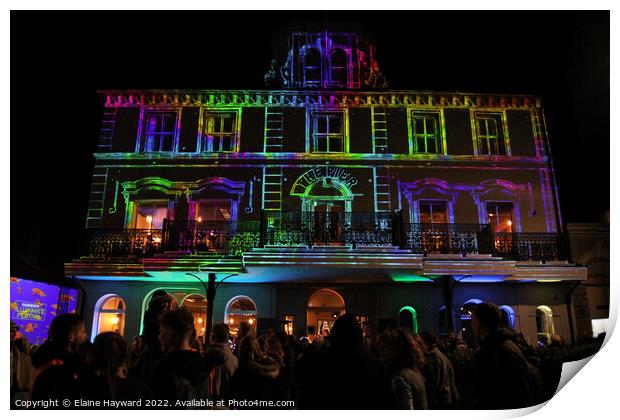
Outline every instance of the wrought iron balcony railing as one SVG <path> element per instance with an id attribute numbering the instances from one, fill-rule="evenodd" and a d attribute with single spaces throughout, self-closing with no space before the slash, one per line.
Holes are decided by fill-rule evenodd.
<path id="1" fill-rule="evenodd" d="M 126 257 L 131 256 L 140 257 L 151 256 L 162 250 L 162 230 L 152 229 L 90 229 L 85 232 L 85 239 L 82 243 L 87 247 L 84 250 L 85 255 L 96 257 Z"/>
<path id="2" fill-rule="evenodd" d="M 234 255 L 238 255 L 259 245 L 260 227 L 260 221 L 200 221 L 177 220 L 169 221 L 164 222 L 164 245 L 167 250 L 186 251 L 194 253 L 204 251 L 211 251 L 222 252 Z"/>
<path id="3" fill-rule="evenodd" d="M 492 234 L 489 225 L 471 224 L 436 224 L 414 223 L 404 223 L 402 228 L 401 247 L 410 249 L 416 252 L 430 254 L 442 253 L 443 254 L 491 254 Z"/>
<path id="4" fill-rule="evenodd" d="M 548 261 L 553 260 L 569 260 L 569 249 L 566 236 L 556 233 L 493 233 L 493 255 L 509 259 L 522 260 Z"/>
<path id="5" fill-rule="evenodd" d="M 490 254 L 507 259 L 545 261 L 569 259 L 567 243 L 563 235 L 552 233 L 494 233 L 489 225 L 475 224 L 437 224 L 403 223 L 399 213 L 323 212 L 271 212 L 264 212 L 261 220 L 239 221 L 209 221 L 165 220 L 162 229 L 96 229 L 86 231 L 84 255 L 107 257 L 147 257 L 166 251 L 184 251 L 192 253 L 212 251 L 230 255 L 239 255 L 254 248 L 268 246 L 302 246 L 325 245 L 368 246 L 395 246 L 424 254 Z"/>
<path id="6" fill-rule="evenodd" d="M 397 215 L 389 213 L 334 212 L 269 212 L 264 214 L 261 226 L 263 245 L 288 246 L 337 245 L 391 245 L 395 242 L 393 235 L 396 230 L 392 228 Z"/>

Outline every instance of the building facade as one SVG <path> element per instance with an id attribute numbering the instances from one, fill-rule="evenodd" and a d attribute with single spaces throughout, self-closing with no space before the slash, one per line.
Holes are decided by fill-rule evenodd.
<path id="1" fill-rule="evenodd" d="M 66 275 L 75 278 L 84 289 L 84 314 L 93 333 L 115 329 L 129 338 L 140 333 L 142 317 L 154 290 L 165 289 L 177 303 L 195 311 L 197 332 L 204 329 L 205 291 L 195 276 L 206 279 L 208 273 L 217 273 L 219 283 L 213 309 L 215 322 L 229 322 L 234 329 L 245 319 L 261 331 L 270 328 L 305 335 L 310 327 L 320 331 L 331 328 L 334 319 L 346 310 L 356 313 L 368 334 L 392 325 L 444 333 L 452 329 L 470 338 L 469 322 L 472 304 L 489 299 L 502 307 L 505 322 L 533 342 L 555 332 L 570 340 L 578 335 L 571 293 L 587 276 L 587 270 L 569 262 L 549 150 L 541 98 L 529 96 L 423 92 L 389 90 L 372 47 L 355 33 L 291 33 L 287 59 L 274 62 L 265 77 L 269 90 L 100 91 L 105 106 L 81 257 L 65 264 Z"/>

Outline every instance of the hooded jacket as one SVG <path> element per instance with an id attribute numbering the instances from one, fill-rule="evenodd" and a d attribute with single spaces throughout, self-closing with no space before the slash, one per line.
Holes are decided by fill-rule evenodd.
<path id="1" fill-rule="evenodd" d="M 209 381 L 211 368 L 205 358 L 197 352 L 189 350 L 182 350 L 172 352 L 166 355 L 153 374 L 150 385 L 157 399 L 168 400 L 168 408 L 175 409 L 180 409 L 186 407 L 177 405 L 177 401 L 181 402 L 208 398 L 209 394 Z"/>
<path id="2" fill-rule="evenodd" d="M 208 361 L 214 365 L 213 371 L 211 375 L 212 379 L 212 383 L 211 396 L 215 399 L 220 399 L 223 395 L 227 393 L 231 378 L 238 367 L 238 359 L 232 352 L 228 344 L 226 343 L 213 343 L 207 350 L 206 357 Z"/>
<path id="3" fill-rule="evenodd" d="M 230 388 L 230 394 L 226 397 L 238 400 L 252 400 L 269 401 L 273 399 L 273 382 L 278 375 L 280 370 L 280 366 L 276 361 L 269 357 L 265 357 L 258 361 L 252 360 L 240 364 L 231 379 Z"/>
<path id="4" fill-rule="evenodd" d="M 510 409 L 528 407 L 534 403 L 528 370 L 528 363 L 515 343 L 515 333 L 507 329 L 500 329 L 488 335 L 480 344 L 480 348 L 475 357 L 475 385 L 474 396 L 477 409 Z"/>

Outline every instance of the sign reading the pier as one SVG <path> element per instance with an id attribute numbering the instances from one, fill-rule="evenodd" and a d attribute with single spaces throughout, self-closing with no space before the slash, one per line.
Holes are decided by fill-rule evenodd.
<path id="1" fill-rule="evenodd" d="M 330 166 L 321 166 L 309 170 L 300 176 L 295 182 L 291 190 L 291 195 L 295 195 L 302 196 L 306 194 L 310 187 L 320 181 L 328 179 L 336 180 L 350 188 L 358 184 L 358 179 L 349 172 L 341 168 Z"/>

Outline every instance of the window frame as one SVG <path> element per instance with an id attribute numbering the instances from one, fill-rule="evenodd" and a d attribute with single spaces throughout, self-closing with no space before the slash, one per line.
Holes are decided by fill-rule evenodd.
<path id="1" fill-rule="evenodd" d="M 338 109 L 308 109 L 306 117 L 306 152 L 316 154 L 336 154 L 349 153 L 349 133 L 348 108 L 340 108 Z M 318 115 L 328 115 L 331 114 L 335 115 L 338 114 L 342 117 L 341 134 L 338 135 L 329 133 L 329 128 L 327 133 L 316 134 L 315 129 L 318 119 L 314 118 Z M 317 140 L 318 136 L 325 137 L 327 140 L 326 145 L 329 150 L 330 138 L 342 137 L 342 151 L 317 151 Z M 329 126 L 329 118 L 328 122 L 327 126 Z"/>
<path id="2" fill-rule="evenodd" d="M 481 110 L 470 110 L 471 125 L 474 153 L 476 156 L 497 157 L 505 156 L 507 157 L 512 156 L 508 128 L 506 110 L 490 109 L 483 109 Z M 481 136 L 479 129 L 478 121 L 481 115 L 495 116 L 500 123 L 501 127 L 498 128 L 497 133 L 501 133 L 503 141 L 505 154 L 501 154 L 481 153 L 481 147 L 480 138 L 483 137 L 485 138 L 492 137 L 487 135 Z M 499 151 L 499 140 L 496 147 Z"/>
<path id="3" fill-rule="evenodd" d="M 178 148 L 180 129 L 180 108 L 165 108 L 143 107 L 140 111 L 139 124 L 136 142 L 135 153 L 164 153 L 171 154 L 178 153 Z M 174 128 L 172 142 L 172 151 L 141 151 L 146 134 L 145 127 L 147 115 L 152 113 L 157 114 L 174 114 L 175 116 Z M 161 144 L 161 137 L 160 138 L 160 146 Z"/>
<path id="4" fill-rule="evenodd" d="M 409 107 L 407 111 L 408 137 L 409 145 L 409 155 L 447 155 L 447 145 L 444 113 L 442 108 L 413 108 Z M 417 141 L 418 135 L 415 134 L 415 116 L 421 116 L 436 116 L 437 138 L 438 151 L 434 153 L 422 152 L 418 150 L 418 143 Z M 426 132 L 422 137 L 430 137 Z M 426 140 L 424 145 L 428 146 Z"/>
<path id="5" fill-rule="evenodd" d="M 241 118 L 241 108 L 202 108 L 200 113 L 198 147 L 197 146 L 198 153 L 239 153 Z M 235 118 L 231 133 L 219 131 L 220 140 L 225 135 L 232 134 L 233 138 L 231 143 L 232 145 L 232 150 L 226 151 L 213 151 L 213 142 L 211 145 L 211 150 L 203 150 L 203 143 L 208 140 L 208 134 L 206 131 L 206 123 L 207 117 L 212 114 L 234 114 Z"/>
<path id="6" fill-rule="evenodd" d="M 489 219 L 489 213 L 488 209 L 489 205 L 493 205 L 497 208 L 498 205 L 504 205 L 508 204 L 512 205 L 511 216 L 511 222 L 512 222 L 510 235 L 512 234 L 520 232 L 520 224 L 518 218 L 518 213 L 517 209 L 518 203 L 513 201 L 497 200 L 489 200 L 483 202 L 484 205 L 485 223 L 490 225 L 494 233 L 499 233 L 495 231 L 495 227 L 500 225 L 492 225 Z"/>
<path id="7" fill-rule="evenodd" d="M 434 199 L 419 199 L 417 204 L 418 208 L 418 219 L 420 224 L 427 223 L 421 221 L 422 211 L 422 205 L 431 205 L 431 221 L 429 224 L 442 224 L 440 223 L 436 223 L 432 221 L 434 213 L 432 209 L 432 206 L 437 205 L 444 205 L 444 213 L 446 221 L 444 224 L 451 224 L 451 216 L 450 218 L 451 212 L 450 203 L 448 200 Z"/>

